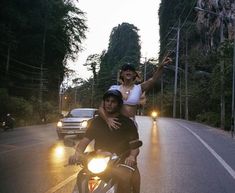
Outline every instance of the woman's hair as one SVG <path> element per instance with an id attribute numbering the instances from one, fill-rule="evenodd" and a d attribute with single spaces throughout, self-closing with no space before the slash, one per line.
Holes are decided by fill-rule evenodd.
<path id="1" fill-rule="evenodd" d="M 136 75 L 133 79 L 133 81 L 137 82 L 135 83 L 141 82 L 141 78 L 140 73 L 139 71 L 136 71 L 135 67 L 132 65 L 128 63 L 126 63 L 123 65 L 122 66 L 118 73 L 118 81 L 121 83 L 123 83 L 123 79 L 122 72 L 128 70 L 135 72 Z"/>

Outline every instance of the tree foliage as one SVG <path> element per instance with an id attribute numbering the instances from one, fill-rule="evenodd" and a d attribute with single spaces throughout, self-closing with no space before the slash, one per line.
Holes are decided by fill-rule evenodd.
<path id="1" fill-rule="evenodd" d="M 118 71 L 121 65 L 126 62 L 131 63 L 137 67 L 139 66 L 141 53 L 140 52 L 141 47 L 138 32 L 138 28 L 132 24 L 126 23 L 122 23 L 112 29 L 110 36 L 108 50 L 101 55 L 101 59 L 100 68 L 98 74 L 98 80 L 96 88 L 97 88 L 96 93 L 98 94 L 99 98 L 109 86 L 113 84 L 117 84 L 117 77 Z"/>
<path id="2" fill-rule="evenodd" d="M 85 21 L 85 16 L 83 12 L 75 6 L 72 0 L 37 0 L 33 1 L 27 0 L 22 1 L 14 0 L 9 1 L 3 0 L 0 6 L 0 56 L 0 87 L 5 87 L 11 96 L 21 96 L 28 99 L 32 96 L 38 97 L 40 84 L 43 83 L 43 89 L 44 97 L 48 99 L 57 97 L 59 86 L 63 79 L 66 68 L 66 60 L 69 58 L 75 59 L 75 55 L 82 49 L 81 45 L 82 41 L 85 37 L 85 32 L 87 28 Z"/>
<path id="3" fill-rule="evenodd" d="M 70 0 L 20 0 L 2 0 L 0 3 L 0 82 L 1 98 L 3 97 L 3 103 L 0 104 L 0 116 L 3 116 L 5 113 L 10 112 L 23 123 L 31 121 L 25 119 L 25 115 L 36 121 L 40 120 L 44 116 L 48 118 L 48 114 L 58 111 L 58 95 L 61 83 L 65 75 L 69 73 L 67 66 L 67 59 L 75 59 L 78 52 L 82 50 L 82 40 L 86 38 L 85 33 L 87 29 L 85 15 L 80 9 L 75 6 L 74 1 Z M 42 101 L 40 101 L 40 95 L 42 95 Z"/>
<path id="4" fill-rule="evenodd" d="M 177 0 L 172 1 L 166 0 L 162 0 L 159 12 L 160 22 L 160 31 L 161 49 L 160 54 L 163 55 L 171 50 L 175 50 L 176 46 L 176 41 L 171 41 L 172 37 L 176 38 L 176 31 L 170 27 L 180 27 L 179 56 L 179 67 L 183 73 L 178 73 L 177 102 L 177 117 L 183 117 L 184 112 L 180 115 L 180 105 L 183 112 L 185 108 L 185 70 L 185 64 L 188 63 L 188 84 L 189 116 L 190 119 L 204 121 L 215 126 L 219 126 L 221 109 L 221 92 L 223 92 L 225 100 L 225 124 L 226 129 L 230 129 L 231 106 L 232 92 L 232 71 L 233 49 L 233 44 L 226 35 L 223 43 L 220 42 L 220 36 L 214 36 L 212 41 L 218 42 L 217 46 L 212 49 L 208 49 L 208 43 L 205 39 L 206 35 L 202 31 L 198 31 L 196 26 L 197 22 L 196 12 L 194 8 L 199 1 L 189 0 L 191 1 Z M 164 89 L 164 112 L 166 112 L 165 116 L 172 116 L 172 109 L 174 86 L 173 88 L 174 81 L 168 81 L 174 77 L 174 74 L 169 74 L 169 70 L 165 70 L 165 78 L 167 75 L 167 80 L 165 80 Z M 209 29 L 213 28 L 214 23 L 205 23 L 201 25 L 207 26 Z M 224 65 L 224 73 L 221 73 L 221 66 Z M 170 51 L 172 57 L 174 58 L 175 52 Z M 224 82 L 222 91 L 222 83 L 221 78 L 223 78 Z M 179 17 L 181 22 L 179 25 Z"/>

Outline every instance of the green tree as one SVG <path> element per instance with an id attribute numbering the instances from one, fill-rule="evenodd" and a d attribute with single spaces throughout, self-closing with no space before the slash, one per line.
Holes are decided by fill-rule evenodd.
<path id="1" fill-rule="evenodd" d="M 93 75 L 94 82 L 96 85 L 97 81 L 97 74 L 100 64 L 101 60 L 101 56 L 98 54 L 92 54 L 91 56 L 90 54 L 86 60 L 86 64 L 85 62 L 84 66 L 87 66 L 88 71 L 91 71 Z"/>
<path id="2" fill-rule="evenodd" d="M 85 32 L 87 29 L 85 22 L 85 15 L 80 9 L 76 7 L 72 0 L 55 1 L 53 0 L 38 0 L 32 1 L 28 0 L 22 1 L 13 0 L 9 1 L 3 0 L 1 2 L 0 13 L 0 24 L 1 28 L 0 37 L 0 49 L 1 53 L 0 58 L 1 67 L 0 82 L 0 87 L 6 87 L 8 90 L 10 95 L 17 96 L 21 96 L 28 98 L 38 95 L 39 86 L 42 79 L 44 87 L 45 98 L 54 99 L 57 95 L 60 83 L 62 82 L 65 71 L 66 62 L 68 58 L 75 59 L 76 54 L 82 49 L 81 45 L 82 41 L 85 37 Z M 43 76 L 41 76 L 41 70 L 43 70 Z M 41 69 L 41 64 L 44 67 Z"/>
<path id="3" fill-rule="evenodd" d="M 7 101 L 12 101 L 12 105 L 0 103 L 0 112 L 4 114 L 10 110 L 22 109 L 21 113 L 25 116 L 27 111 L 30 118 L 32 113 L 37 121 L 36 116 L 51 113 L 57 108 L 57 101 L 60 85 L 66 74 L 71 73 L 67 67 L 67 59 L 75 60 L 78 52 L 82 50 L 82 42 L 85 37 L 85 33 L 87 29 L 85 15 L 80 9 L 76 7 L 73 0 L 33 0 L 35 1 L 25 0 L 21 1 L 15 0 L 2 0 L 0 4 L 0 88 L 4 88 L 6 94 L 1 97 L 7 97 Z M 42 112 L 38 112 L 39 107 L 34 105 L 39 97 L 39 93 L 42 93 L 43 101 L 40 108 Z M 17 110 L 16 115 L 23 119 Z M 39 89 L 42 84 L 42 91 Z M 30 100 L 34 97 L 34 102 Z"/>
<path id="4" fill-rule="evenodd" d="M 98 73 L 98 81 L 96 86 L 97 90 L 96 91 L 98 98 L 102 98 L 101 97 L 104 91 L 108 89 L 111 84 L 117 84 L 117 77 L 118 71 L 121 65 L 126 62 L 131 63 L 137 67 L 139 66 L 141 53 L 140 52 L 141 47 L 138 32 L 138 28 L 132 24 L 126 23 L 122 23 L 112 29 L 109 40 L 109 45 L 107 51 L 101 54 L 101 58 L 100 69 Z"/>

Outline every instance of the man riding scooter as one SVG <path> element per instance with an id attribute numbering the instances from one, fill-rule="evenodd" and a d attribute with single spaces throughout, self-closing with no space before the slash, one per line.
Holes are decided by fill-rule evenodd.
<path id="1" fill-rule="evenodd" d="M 5 132 L 7 129 L 13 129 L 14 128 L 15 120 L 11 115 L 11 114 L 8 113 L 5 118 L 2 124 L 2 128 L 4 129 Z"/>
<path id="2" fill-rule="evenodd" d="M 137 156 L 139 153 L 139 148 L 133 149 L 129 149 L 129 142 L 135 141 L 139 139 L 139 137 L 136 126 L 132 120 L 120 114 L 120 110 L 123 103 L 122 96 L 121 92 L 117 90 L 108 90 L 103 97 L 103 103 L 105 112 L 108 118 L 109 117 L 118 119 L 121 124 L 120 128 L 116 129 L 110 129 L 104 119 L 99 116 L 95 117 L 90 123 L 84 137 L 76 147 L 76 151 L 74 155 L 70 156 L 69 160 L 69 164 L 74 164 L 79 163 L 84 154 L 85 149 L 92 140 L 95 140 L 95 144 L 94 146 L 95 150 L 100 150 L 115 153 L 118 155 L 122 154 L 124 152 L 128 152 L 123 159 L 123 164 L 127 166 L 127 167 L 120 167 L 116 168 L 116 172 L 112 174 L 118 182 L 118 193 L 130 193 L 132 187 L 134 174 L 138 171 L 136 160 Z M 133 191 L 137 193 L 138 192 L 139 184 L 134 184 L 133 187 L 135 187 Z M 134 173 L 128 167 L 131 167 L 135 168 Z M 140 183 L 137 179 L 135 183 Z M 78 175 L 83 175 L 82 172 Z"/>

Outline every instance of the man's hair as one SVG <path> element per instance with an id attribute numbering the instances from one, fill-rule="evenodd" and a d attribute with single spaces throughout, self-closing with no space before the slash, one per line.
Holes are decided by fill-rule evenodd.
<path id="1" fill-rule="evenodd" d="M 103 96 L 103 101 L 106 99 L 110 97 L 114 97 L 118 102 L 118 103 L 120 107 L 123 103 L 122 95 L 120 91 L 115 89 L 111 89 L 111 90 L 106 91 Z"/>

